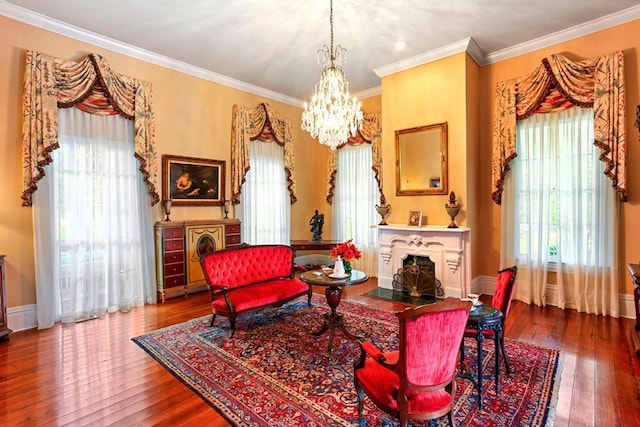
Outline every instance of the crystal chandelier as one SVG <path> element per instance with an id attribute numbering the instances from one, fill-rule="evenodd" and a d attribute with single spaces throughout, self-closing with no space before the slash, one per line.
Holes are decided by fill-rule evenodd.
<path id="1" fill-rule="evenodd" d="M 318 50 L 318 59 L 322 58 L 323 69 L 319 82 L 315 85 L 314 94 L 309 105 L 305 102 L 302 117 L 302 129 L 308 131 L 313 138 L 318 138 L 320 143 L 328 146 L 333 150 L 348 140 L 349 136 L 354 136 L 361 125 L 363 116 L 360 110 L 360 104 L 355 97 L 351 98 L 348 91 L 348 83 L 341 67 L 342 60 L 346 60 L 346 50 L 339 45 L 334 48 L 333 25 L 333 1 L 330 0 L 330 47 L 325 44 L 323 48 Z"/>

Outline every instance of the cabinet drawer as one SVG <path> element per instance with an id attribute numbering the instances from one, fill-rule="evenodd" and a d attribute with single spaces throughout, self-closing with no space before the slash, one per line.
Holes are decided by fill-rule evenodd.
<path id="1" fill-rule="evenodd" d="M 164 289 L 178 286 L 182 286 L 186 283 L 184 275 L 178 275 L 180 276 L 175 276 L 165 277 L 164 282 Z"/>
<path id="2" fill-rule="evenodd" d="M 164 264 L 181 263 L 184 261 L 184 252 L 171 252 L 169 253 L 165 253 L 164 256 Z"/>
<path id="3" fill-rule="evenodd" d="M 180 251 L 184 249 L 184 240 L 182 239 L 177 239 L 175 240 L 165 240 L 164 245 L 164 252 Z"/>
<path id="4" fill-rule="evenodd" d="M 184 263 L 178 263 L 174 264 L 168 264 L 164 266 L 164 274 L 165 276 L 182 275 L 184 274 Z"/>
<path id="5" fill-rule="evenodd" d="M 235 245 L 239 244 L 241 239 L 240 236 L 241 235 L 227 235 L 226 238 L 226 246 Z"/>
<path id="6" fill-rule="evenodd" d="M 163 231 L 163 237 L 166 239 L 171 239 L 180 238 L 184 236 L 184 232 L 182 227 L 173 227 L 169 228 L 164 228 Z"/>
<path id="7" fill-rule="evenodd" d="M 225 227 L 225 233 L 228 234 L 239 234 L 240 232 L 240 224 L 226 224 Z"/>

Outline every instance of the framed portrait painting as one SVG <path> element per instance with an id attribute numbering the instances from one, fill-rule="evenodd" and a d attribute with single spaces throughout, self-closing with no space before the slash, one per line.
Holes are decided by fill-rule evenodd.
<path id="1" fill-rule="evenodd" d="M 225 161 L 169 155 L 162 155 L 162 194 L 164 200 L 171 199 L 173 206 L 187 205 L 214 206 L 223 206 L 225 198 Z"/>
<path id="2" fill-rule="evenodd" d="M 414 211 L 410 211 L 409 213 L 408 226 L 414 226 L 419 227 L 421 226 L 422 218 L 422 212 L 421 210 L 418 210 Z"/>

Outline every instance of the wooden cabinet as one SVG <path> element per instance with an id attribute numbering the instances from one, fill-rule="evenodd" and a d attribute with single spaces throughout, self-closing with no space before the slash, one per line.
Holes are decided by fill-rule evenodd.
<path id="1" fill-rule="evenodd" d="M 630 332 L 631 345 L 635 351 L 636 356 L 640 357 L 640 264 L 627 264 L 629 272 L 632 278 L 634 286 L 634 302 L 636 318 L 635 326 Z"/>
<path id="2" fill-rule="evenodd" d="M 184 256 L 184 226 L 174 226 L 164 223 L 160 224 L 156 224 L 156 256 L 157 278 L 157 288 L 163 303 L 165 300 L 167 290 L 183 290 L 186 294 L 186 282 Z"/>
<path id="3" fill-rule="evenodd" d="M 0 255 L 0 340 L 6 339 L 6 338 L 12 331 L 7 327 L 6 293 L 5 270 L 4 260 L 6 255 Z"/>
<path id="4" fill-rule="evenodd" d="M 219 220 L 163 221 L 155 223 L 156 269 L 157 290 L 162 303 L 168 297 L 179 295 L 187 296 L 190 291 L 205 286 L 206 282 L 199 263 L 199 257 L 205 253 L 241 245 L 240 222 L 236 219 Z"/>
<path id="5" fill-rule="evenodd" d="M 225 248 L 230 248 L 240 246 L 241 240 L 240 223 L 239 222 L 235 223 L 231 223 L 225 224 Z"/>

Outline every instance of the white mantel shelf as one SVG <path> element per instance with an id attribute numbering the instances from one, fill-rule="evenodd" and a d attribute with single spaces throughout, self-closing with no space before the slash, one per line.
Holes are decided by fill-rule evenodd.
<path id="1" fill-rule="evenodd" d="M 421 232 L 428 231 L 426 232 L 432 231 L 454 233 L 466 233 L 470 231 L 470 229 L 466 227 L 450 228 L 446 226 L 427 225 L 418 227 L 419 226 L 411 226 L 403 224 L 390 224 L 386 225 L 374 225 L 370 228 L 375 228 L 383 230 L 400 230 Z"/>
<path id="2" fill-rule="evenodd" d="M 401 224 L 372 225 L 379 232 L 379 248 L 378 287 L 392 290 L 393 276 L 402 266 L 403 260 L 411 256 L 427 256 L 435 263 L 436 277 L 441 282 L 445 292 L 445 297 L 464 297 L 469 293 L 471 276 L 471 231 L 468 227 L 449 228 L 445 226 L 424 226 L 420 227 Z"/>

